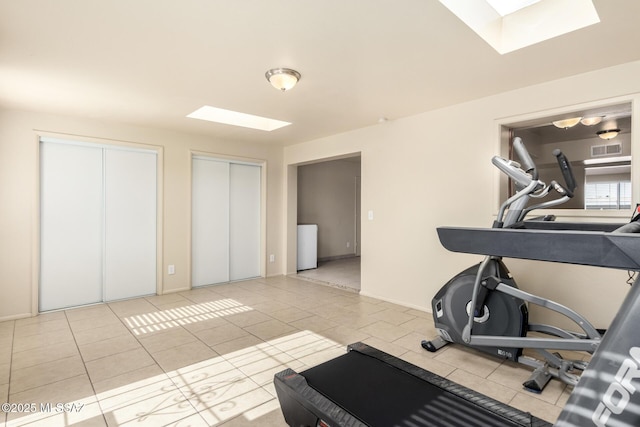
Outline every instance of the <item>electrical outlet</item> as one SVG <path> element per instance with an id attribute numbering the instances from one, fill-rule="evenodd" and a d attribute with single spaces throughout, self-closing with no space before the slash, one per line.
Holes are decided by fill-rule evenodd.
<path id="1" fill-rule="evenodd" d="M 350 243 L 348 240 L 346 243 L 346 247 L 349 248 L 350 248 Z"/>
<path id="2" fill-rule="evenodd" d="M 168 274 L 171 275 L 175 274 L 175 265 L 168 265 Z"/>
<path id="3" fill-rule="evenodd" d="M 269 262 L 271 263 L 275 262 L 275 256 L 274 254 L 270 254 L 269 257 Z"/>

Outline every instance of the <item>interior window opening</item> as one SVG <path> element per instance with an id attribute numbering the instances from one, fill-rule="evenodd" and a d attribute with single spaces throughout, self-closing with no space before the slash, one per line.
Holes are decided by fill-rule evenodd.
<path id="1" fill-rule="evenodd" d="M 562 209 L 597 211 L 629 210 L 634 202 L 632 198 L 631 161 L 631 131 L 632 108 L 631 101 L 626 103 L 574 111 L 566 114 L 551 116 L 503 125 L 503 157 L 518 161 L 512 149 L 512 141 L 516 136 L 522 139 L 536 164 L 540 179 L 546 183 L 553 181 L 564 183 L 562 175 L 558 167 L 553 151 L 559 148 L 569 160 L 578 185 L 574 198 L 558 207 Z M 500 186 L 500 204 L 515 193 L 511 183 L 504 180 Z"/>

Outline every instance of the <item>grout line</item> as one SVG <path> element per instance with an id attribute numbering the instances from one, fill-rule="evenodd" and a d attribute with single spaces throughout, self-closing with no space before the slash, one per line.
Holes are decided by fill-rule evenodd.
<path id="1" fill-rule="evenodd" d="M 6 403 L 10 402 L 11 390 L 12 369 L 13 365 L 13 351 L 15 339 L 15 331 L 16 329 L 15 320 L 13 320 L 12 330 L 11 337 L 10 354 L 9 361 L 9 370 L 7 388 L 7 396 Z M 4 420 L 3 422 L 5 426 L 8 419 L 8 413 L 3 411 L 4 415 Z M 1 404 L 6 402 L 0 402 Z"/>
<path id="2" fill-rule="evenodd" d="M 93 382 L 90 376 L 83 356 L 76 339 L 75 334 L 71 326 L 70 321 L 67 314 L 67 310 L 64 310 L 65 318 L 67 322 L 70 331 L 79 356 L 84 368 L 87 379 L 90 385 L 93 392 L 93 396 L 104 421 L 105 425 L 108 425 L 106 417 L 103 411 L 98 398 Z"/>

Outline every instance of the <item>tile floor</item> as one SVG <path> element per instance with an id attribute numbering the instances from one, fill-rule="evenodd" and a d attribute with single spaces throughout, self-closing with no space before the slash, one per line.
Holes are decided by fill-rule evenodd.
<path id="1" fill-rule="evenodd" d="M 542 394 L 536 395 L 523 391 L 520 384 L 529 374 L 528 370 L 507 362 L 501 362 L 457 346 L 449 346 L 434 354 L 421 350 L 420 340 L 434 335 L 430 314 L 290 276 L 278 276 L 209 287 L 169 295 L 149 297 L 43 314 L 37 317 L 0 323 L 0 403 L 9 401 L 18 412 L 0 412 L 0 426 L 225 426 L 285 426 L 272 383 L 273 374 L 288 367 L 299 371 L 342 354 L 349 343 L 361 341 L 547 420 L 554 422 L 568 396 L 568 388 L 553 380 Z"/>
<path id="2" fill-rule="evenodd" d="M 323 261 L 319 261 L 317 269 L 312 269 L 300 271 L 297 276 L 322 283 L 329 284 L 347 289 L 356 290 L 360 290 L 360 257 L 353 256 L 353 257 L 342 258 L 333 260 Z"/>

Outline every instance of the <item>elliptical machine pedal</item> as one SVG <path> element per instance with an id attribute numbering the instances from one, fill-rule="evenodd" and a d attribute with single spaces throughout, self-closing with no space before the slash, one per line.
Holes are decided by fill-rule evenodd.
<path id="1" fill-rule="evenodd" d="M 543 391 L 545 387 L 551 379 L 553 377 L 550 373 L 548 363 L 535 369 L 529 378 L 523 383 L 523 387 L 528 391 L 539 394 Z"/>
<path id="2" fill-rule="evenodd" d="M 421 346 L 425 349 L 431 352 L 435 352 L 449 343 L 448 341 L 444 340 L 441 336 L 437 336 L 437 337 L 429 341 L 430 340 L 422 340 L 421 342 Z"/>

